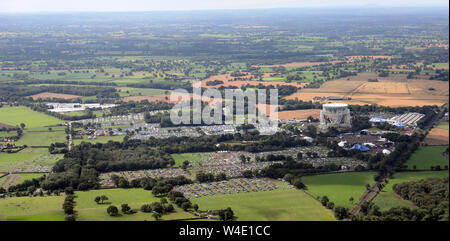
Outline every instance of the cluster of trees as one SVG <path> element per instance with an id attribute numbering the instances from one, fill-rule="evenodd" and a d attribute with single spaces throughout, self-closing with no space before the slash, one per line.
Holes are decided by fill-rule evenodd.
<path id="1" fill-rule="evenodd" d="M 300 137 L 292 137 L 283 132 L 268 136 L 258 134 L 258 133 L 249 132 L 242 134 L 238 133 L 234 134 L 228 134 L 217 136 L 185 137 L 172 137 L 164 139 L 159 139 L 151 137 L 147 140 L 128 140 L 126 143 L 136 145 L 144 145 L 154 147 L 162 147 L 163 151 L 167 153 L 205 152 L 210 152 L 223 150 L 234 151 L 246 151 L 256 153 L 256 152 L 280 150 L 291 147 L 308 146 L 311 144 Z M 238 145 L 232 145 L 224 143 L 230 141 L 247 141 L 249 142 Z"/>
<path id="2" fill-rule="evenodd" d="M 280 99 L 279 104 L 283 106 L 281 109 L 282 110 L 293 110 L 312 109 L 322 109 L 322 104 L 318 102 L 307 101 L 297 100 L 292 100 Z"/>
<path id="3" fill-rule="evenodd" d="M 175 211 L 175 209 L 172 204 L 169 204 L 166 198 L 161 198 L 160 202 L 154 202 L 150 204 L 145 204 L 141 206 L 140 211 L 148 213 L 153 212 L 153 217 L 157 220 L 159 220 L 160 217 L 165 214 L 170 213 Z"/>
<path id="4" fill-rule="evenodd" d="M 127 145 L 128 142 L 118 143 L 120 142 L 109 142 L 105 144 L 98 143 L 94 144 L 85 142 L 73 148 L 70 152 L 66 153 L 63 159 L 56 163 L 53 169 L 56 172 L 62 172 L 73 164 L 80 164 L 83 166 L 89 166 L 99 172 L 106 172 L 130 170 L 151 169 L 163 168 L 176 163 L 170 155 L 156 148 L 149 148 L 144 145 L 136 146 Z"/>
<path id="5" fill-rule="evenodd" d="M 57 143 L 52 143 L 49 148 L 50 155 L 51 154 L 64 154 L 68 152 L 69 150 L 66 143 L 61 143 L 55 142 Z"/>
<path id="6" fill-rule="evenodd" d="M 13 102 L 21 100 L 25 100 L 32 101 L 31 97 L 27 98 L 32 95 L 38 94 L 44 92 L 67 94 L 85 96 L 96 96 L 100 98 L 117 98 L 116 88 L 95 86 L 95 87 L 89 86 L 91 87 L 76 86 L 78 87 L 59 85 L 48 85 L 38 86 L 30 84 L 27 82 L 25 83 L 16 82 L 12 83 L 4 83 L 0 84 L 0 101 L 7 102 Z M 73 101 L 77 102 L 81 102 L 81 99 L 74 99 Z M 68 102 L 68 100 L 57 99 L 63 102 Z M 44 83 L 39 81 L 38 83 L 40 84 Z M 70 83 L 64 82 L 65 85 Z"/>
<path id="7" fill-rule="evenodd" d="M 302 182 L 300 177 L 297 177 L 291 174 L 287 174 L 282 178 L 285 180 L 289 183 L 294 186 L 298 189 L 302 189 L 305 190 L 307 189 L 306 185 Z"/>
<path id="8" fill-rule="evenodd" d="M 422 218 L 424 220 L 449 220 L 449 178 L 433 178 L 412 182 L 407 182 L 393 185 L 393 191 L 404 199 L 412 202 L 422 210 L 421 216 L 425 214 Z"/>
<path id="9" fill-rule="evenodd" d="M 262 170 L 261 171 L 261 175 L 266 177 L 273 178 L 284 178 L 288 173 L 296 177 L 300 177 L 304 175 L 310 174 L 327 173 L 325 172 L 337 171 L 341 169 L 340 166 L 333 163 L 326 164 L 323 166 L 314 167 L 312 164 L 300 162 L 297 162 L 293 160 L 289 160 L 282 163 L 276 163 Z"/>
<path id="10" fill-rule="evenodd" d="M 76 216 L 74 208 L 75 203 L 74 199 L 75 197 L 73 188 L 69 187 L 68 186 L 65 190 L 66 197 L 62 206 L 65 216 L 65 221 L 76 221 Z"/>
<path id="11" fill-rule="evenodd" d="M 228 208 L 219 210 L 218 213 L 218 217 L 219 215 L 220 220 L 225 221 L 233 221 L 235 218 L 233 210 L 229 207 Z"/>
<path id="12" fill-rule="evenodd" d="M 208 86 L 214 86 L 219 85 L 224 83 L 223 81 L 219 80 L 215 80 L 213 81 L 207 81 L 206 84 Z"/>
<path id="13" fill-rule="evenodd" d="M 167 196 L 168 196 L 169 200 L 174 203 L 179 207 L 186 211 L 193 207 L 193 206 L 189 199 L 185 198 L 183 193 L 182 192 L 174 191 L 170 191 Z M 198 211 L 198 205 L 195 205 L 195 206 Z"/>
<path id="14" fill-rule="evenodd" d="M 174 105 L 173 104 L 161 101 L 148 102 L 148 100 L 144 100 L 140 102 L 129 101 L 131 102 L 124 102 L 120 103 L 120 105 L 110 108 L 110 114 L 108 115 L 114 116 L 123 115 L 127 115 L 130 113 L 141 113 L 153 111 L 158 110 L 167 110 L 171 109 Z"/>
<path id="15" fill-rule="evenodd" d="M 203 182 L 207 182 L 220 181 L 227 180 L 227 177 L 225 173 L 219 173 L 216 175 L 209 173 L 200 172 L 196 174 L 196 180 L 201 183 Z"/>
<path id="16" fill-rule="evenodd" d="M 96 196 L 94 199 L 94 201 L 98 204 L 104 204 L 105 200 L 106 201 L 110 199 L 105 195 L 100 195 L 102 196 Z"/>
<path id="17" fill-rule="evenodd" d="M 171 177 L 154 179 L 155 178 L 146 177 L 142 178 L 134 179 L 130 182 L 125 178 L 114 174 L 111 175 L 111 179 L 116 187 L 121 188 L 142 188 L 146 190 L 152 190 L 153 195 L 158 196 L 164 196 L 172 190 L 174 186 L 183 185 L 192 183 L 192 181 L 184 176 Z"/>
<path id="18" fill-rule="evenodd" d="M 364 114 L 373 113 L 385 113 L 402 114 L 410 112 L 415 112 L 425 114 L 429 112 L 437 112 L 439 109 L 439 107 L 435 105 L 431 106 L 416 106 L 394 107 L 384 106 L 372 105 L 349 105 L 349 109 L 350 109 L 352 113 Z"/>

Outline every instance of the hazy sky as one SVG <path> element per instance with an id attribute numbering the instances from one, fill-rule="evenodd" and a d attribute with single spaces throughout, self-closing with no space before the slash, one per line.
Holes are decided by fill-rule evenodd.
<path id="1" fill-rule="evenodd" d="M 448 6 L 448 0 L 351 0 L 257 0 L 0 0 L 0 12 L 29 12 L 52 11 L 142 11 L 165 10 L 194 10 L 217 9 L 239 9 L 262 8 L 285 8 L 318 7 L 337 7 L 360 6 L 442 6 Z"/>

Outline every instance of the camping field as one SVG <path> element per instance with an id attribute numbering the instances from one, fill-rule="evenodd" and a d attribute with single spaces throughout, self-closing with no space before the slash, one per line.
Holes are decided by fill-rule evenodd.
<path id="1" fill-rule="evenodd" d="M 27 148 L 17 153 L 8 154 L 6 153 L 0 153 L 0 172 L 19 171 L 24 172 L 31 168 L 32 170 L 36 167 L 43 166 L 50 166 L 57 162 L 63 155 L 62 154 L 50 155 L 47 148 Z"/>
<path id="2" fill-rule="evenodd" d="M 307 192 L 311 194 L 312 196 L 317 197 L 327 196 L 331 202 L 334 202 L 336 206 L 341 206 L 349 208 L 356 204 L 360 197 L 366 190 L 365 185 L 374 183 L 373 177 L 375 173 L 371 172 L 350 172 L 348 173 L 328 174 L 302 177 L 302 181 L 308 187 Z M 350 197 L 354 199 L 353 203 L 349 201 Z"/>
<path id="3" fill-rule="evenodd" d="M 419 147 L 419 149 L 413 153 L 413 154 L 410 158 L 406 163 L 409 169 L 414 169 L 413 166 L 416 166 L 416 170 L 430 170 L 432 166 L 440 166 L 440 168 L 448 167 L 449 163 L 449 158 L 443 154 L 448 147 L 449 146 L 427 146 L 423 147 Z"/>
<path id="4" fill-rule="evenodd" d="M 99 221 L 153 221 L 152 213 L 144 213 L 140 211 L 140 207 L 144 204 L 149 204 L 153 202 L 160 202 L 159 198 L 153 196 L 151 192 L 143 189 L 99 189 L 101 190 L 79 191 L 75 193 L 76 197 L 75 199 L 76 203 L 75 209 L 78 213 L 77 221 L 90 221 L 94 220 Z M 107 214 L 106 210 L 109 205 L 114 205 L 120 209 L 121 204 L 127 203 L 134 210 L 138 213 L 130 214 L 122 214 L 118 217 L 112 217 Z M 175 212 L 163 215 L 161 219 L 164 220 L 172 220 L 179 219 L 194 218 L 195 216 L 175 206 Z M 110 199 L 103 204 L 97 204 L 94 200 L 96 196 L 100 196 L 105 195 Z"/>
<path id="5" fill-rule="evenodd" d="M 394 185 L 405 182 L 416 181 L 423 179 L 432 178 L 442 178 L 450 176 L 448 171 L 427 171 L 425 172 L 403 172 L 394 174 L 393 178 L 389 179 L 388 183 L 378 195 L 377 195 L 373 201 L 377 206 L 379 206 L 382 211 L 384 211 L 396 206 L 411 207 L 415 207 L 412 203 L 408 201 L 403 199 L 394 193 L 392 189 Z"/>
<path id="6" fill-rule="evenodd" d="M 0 109 L 0 123 L 7 124 L 13 126 L 17 126 L 24 122 L 25 126 L 25 130 L 30 129 L 41 127 L 52 126 L 63 123 L 65 122 L 54 117 L 38 112 L 34 111 L 27 107 L 21 106 L 13 107 L 5 106 Z"/>
<path id="7" fill-rule="evenodd" d="M 287 185 L 281 182 L 275 182 L 280 188 L 272 191 L 226 194 L 217 194 L 217 195 L 191 199 L 191 202 L 199 205 L 200 210 L 211 210 L 231 207 L 238 221 L 278 221 L 311 221 L 315 220 L 328 221 L 335 220 L 332 211 L 325 208 L 316 200 L 304 192 L 293 188 L 288 190 Z"/>

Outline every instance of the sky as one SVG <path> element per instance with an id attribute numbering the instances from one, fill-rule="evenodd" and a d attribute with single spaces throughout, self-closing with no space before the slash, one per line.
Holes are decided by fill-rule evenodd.
<path id="1" fill-rule="evenodd" d="M 303 8 L 326 7 L 368 7 L 375 6 L 386 7 L 435 6 L 443 6 L 448 7 L 448 0 L 338 0 L 241 0 L 0 0 L 0 12 L 47 12 L 86 11 L 105 12 L 136 11 L 164 11 L 222 9 L 246 9 L 269 8 Z"/>

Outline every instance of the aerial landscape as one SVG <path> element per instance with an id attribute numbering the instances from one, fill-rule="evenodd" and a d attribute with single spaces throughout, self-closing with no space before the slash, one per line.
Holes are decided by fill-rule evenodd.
<path id="1" fill-rule="evenodd" d="M 367 7 L 291 7 L 271 5 L 267 8 L 240 7 L 236 9 L 218 8 L 136 10 L 68 11 L 38 10 L 30 12 L 6 9 L 14 5 L 0 4 L 0 221 L 356 221 L 449 221 L 449 3 L 442 1 L 445 7 L 385 6 Z"/>

